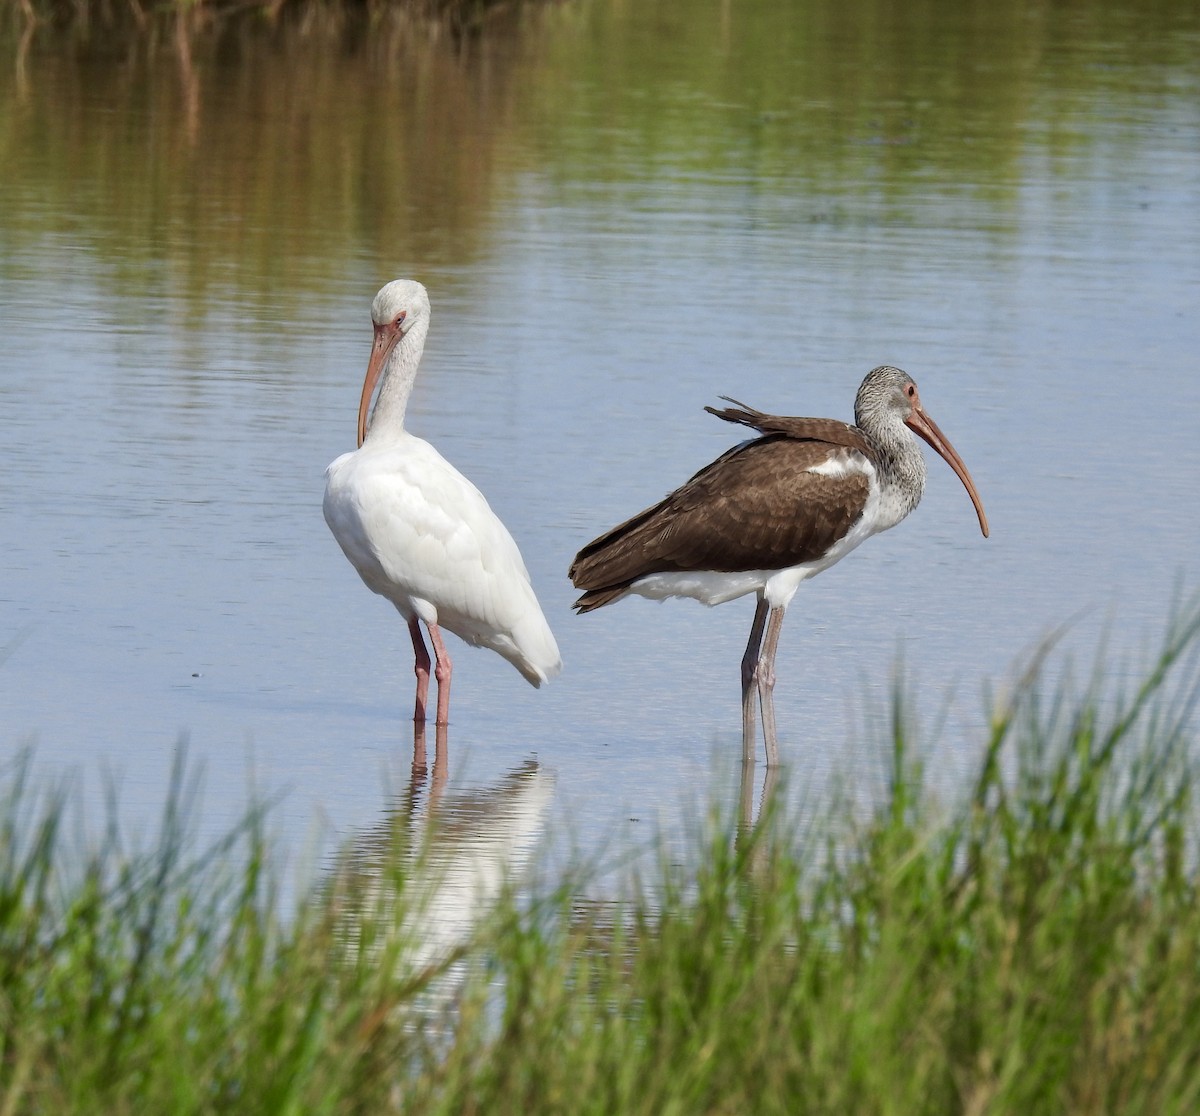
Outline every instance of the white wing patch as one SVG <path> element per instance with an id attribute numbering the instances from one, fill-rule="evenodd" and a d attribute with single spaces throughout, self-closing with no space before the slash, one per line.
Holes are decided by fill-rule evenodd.
<path id="1" fill-rule="evenodd" d="M 822 462 L 809 468 L 806 472 L 831 478 L 839 478 L 857 475 L 872 476 L 875 471 L 869 460 L 862 454 L 856 451 L 838 450 L 833 452 Z"/>

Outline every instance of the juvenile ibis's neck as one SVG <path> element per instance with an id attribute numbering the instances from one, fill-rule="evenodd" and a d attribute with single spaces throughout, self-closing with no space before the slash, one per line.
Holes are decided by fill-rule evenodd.
<path id="1" fill-rule="evenodd" d="M 858 424 L 877 449 L 880 469 L 880 482 L 900 506 L 901 519 L 915 508 L 923 495 L 927 472 L 925 459 L 916 437 L 902 421 L 871 422 L 869 416 L 862 416 L 868 419 L 868 425 Z"/>

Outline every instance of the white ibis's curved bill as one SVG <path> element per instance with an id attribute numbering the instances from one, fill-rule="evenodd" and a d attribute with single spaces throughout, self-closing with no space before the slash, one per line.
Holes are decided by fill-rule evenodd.
<path id="1" fill-rule="evenodd" d="M 989 529 L 985 513 L 975 485 L 962 459 L 932 418 L 922 409 L 918 399 L 914 398 L 911 414 L 903 421 L 925 441 L 950 465 L 966 488 L 975 508 L 983 536 L 988 537 Z"/>
<path id="2" fill-rule="evenodd" d="M 374 342 L 363 386 L 358 415 L 357 442 L 358 447 L 362 446 L 365 439 L 368 415 L 371 401 L 376 385 L 389 356 L 397 343 L 403 336 L 402 322 L 406 314 L 402 312 L 396 320 L 383 324 L 374 324 Z"/>

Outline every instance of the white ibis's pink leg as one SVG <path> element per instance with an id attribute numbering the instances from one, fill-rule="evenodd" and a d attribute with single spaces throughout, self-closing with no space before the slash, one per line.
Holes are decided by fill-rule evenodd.
<path id="1" fill-rule="evenodd" d="M 413 645 L 415 657 L 414 671 L 417 681 L 414 721 L 418 723 L 425 723 L 431 661 L 423 639 L 418 620 L 415 615 L 407 622 Z"/>
<path id="2" fill-rule="evenodd" d="M 766 600 L 759 596 L 751 630 L 741 666 L 743 727 L 743 766 L 753 767 L 755 761 L 756 741 L 754 684 L 768 608 Z"/>
<path id="3" fill-rule="evenodd" d="M 427 624 L 435 658 L 434 674 L 438 683 L 437 708 L 435 725 L 448 725 L 448 712 L 450 696 L 450 686 L 452 671 L 452 663 L 437 624 Z"/>
<path id="4" fill-rule="evenodd" d="M 428 773 L 427 764 L 426 732 L 424 722 L 414 720 L 414 737 L 412 771 L 412 791 L 414 796 L 419 789 Z"/>
<path id="5" fill-rule="evenodd" d="M 446 724 L 438 724 L 435 728 L 435 755 L 430 795 L 430 803 L 431 809 L 436 809 L 443 794 L 448 777 L 448 730 Z"/>
<path id="6" fill-rule="evenodd" d="M 410 814 L 415 808 L 419 794 L 428 777 L 426 724 L 418 721 L 414 726 L 414 739 L 412 773 L 409 808 Z M 435 806 L 442 795 L 448 776 L 448 731 L 446 725 L 437 725 L 435 729 L 435 753 L 432 782 L 430 790 L 430 805 Z"/>
<path id="7" fill-rule="evenodd" d="M 774 662 L 779 640 L 784 614 L 783 606 L 771 609 L 761 653 L 755 671 L 762 710 L 763 732 L 768 768 L 776 766 L 779 761 L 779 755 L 773 699 L 775 680 Z"/>

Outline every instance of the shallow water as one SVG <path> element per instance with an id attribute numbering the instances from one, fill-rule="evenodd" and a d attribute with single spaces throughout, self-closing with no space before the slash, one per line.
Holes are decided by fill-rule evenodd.
<path id="1" fill-rule="evenodd" d="M 959 481 L 934 457 L 924 501 L 913 517 L 800 589 L 783 630 L 776 702 L 792 790 L 817 793 L 840 773 L 868 792 L 883 770 L 879 728 L 901 658 L 940 776 L 952 788 L 979 751 L 986 682 L 1002 688 L 1028 650 L 1054 626 L 1073 623 L 1067 645 L 1089 651 L 1107 627 L 1115 657 L 1154 648 L 1178 583 L 1197 584 L 1200 249 L 1200 16 L 1189 3 L 971 6 L 897 13 L 889 6 L 593 3 L 556 6 L 462 45 L 406 27 L 235 29 L 113 47 L 98 36 L 0 38 L 0 414 L 0 645 L 4 748 L 34 742 L 44 771 L 117 772 L 127 817 L 147 826 L 163 799 L 172 749 L 182 736 L 205 771 L 204 826 L 219 830 L 240 814 L 250 789 L 286 792 L 275 816 L 287 847 L 370 828 L 409 775 L 411 650 L 400 618 L 360 584 L 321 521 L 323 466 L 351 446 L 375 289 L 398 274 L 425 281 L 435 317 L 408 424 L 479 484 L 521 545 L 567 664 L 562 677 L 537 693 L 498 657 L 457 646 L 449 781 L 463 793 L 497 784 L 531 758 L 556 775 L 551 823 L 561 840 L 597 852 L 623 833 L 678 827 L 712 793 L 737 794 L 738 666 L 754 605 L 629 602 L 575 618 L 565 571 L 577 547 L 673 488 L 739 437 L 701 409 L 725 393 L 769 411 L 848 418 L 859 379 L 880 362 L 903 366 L 975 475 L 993 530 L 984 541 Z"/>

